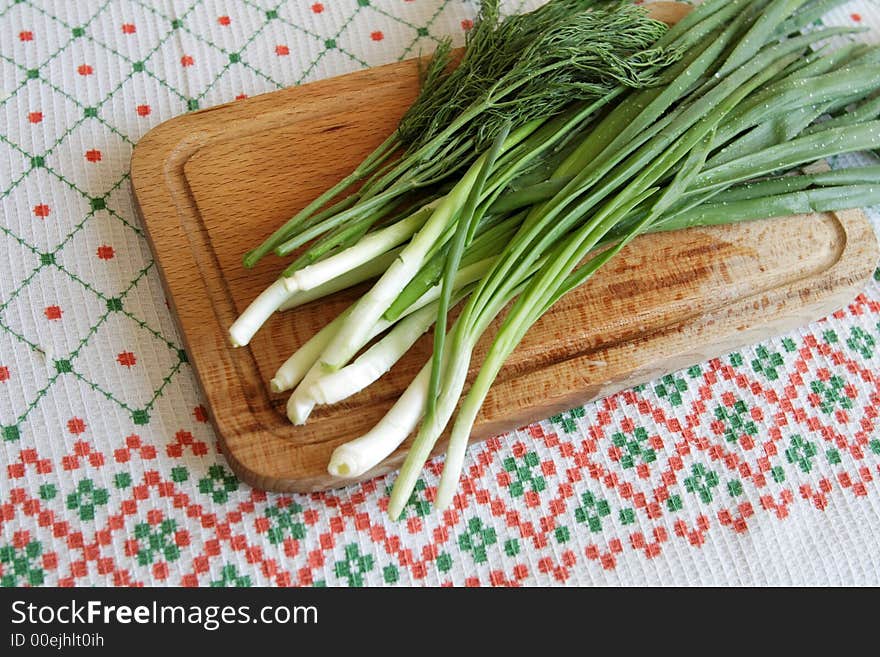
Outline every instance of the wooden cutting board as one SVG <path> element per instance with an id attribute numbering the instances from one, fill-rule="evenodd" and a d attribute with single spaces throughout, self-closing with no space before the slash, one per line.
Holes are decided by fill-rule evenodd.
<path id="1" fill-rule="evenodd" d="M 379 382 L 344 403 L 317 408 L 305 427 L 292 427 L 284 413 L 287 395 L 273 395 L 266 385 L 279 365 L 300 345 L 362 292 L 362 287 L 272 318 L 247 348 L 233 349 L 227 342 L 227 328 L 250 301 L 276 277 L 284 263 L 270 257 L 250 272 L 241 268 L 241 255 L 314 197 L 343 176 L 390 133 L 418 92 L 417 65 L 412 59 L 181 116 L 154 128 L 136 147 L 132 163 L 132 181 L 138 208 L 223 451 L 236 475 L 257 488 L 281 491 L 316 491 L 348 483 L 330 476 L 325 468 L 333 448 L 367 431 L 390 407 L 428 357 L 431 337 L 426 336 Z M 566 297 L 535 325 L 500 374 L 475 424 L 472 441 L 483 439 L 813 321 L 847 304 L 864 286 L 880 257 L 873 231 L 861 211 L 850 211 L 644 236 L 636 240 L 586 285 Z M 687 9 L 675 3 L 657 3 L 653 12 L 672 23 Z M 363 479 L 398 468 L 405 454 L 405 446 Z M 474 364 L 482 361 L 486 340 L 478 348 Z"/>

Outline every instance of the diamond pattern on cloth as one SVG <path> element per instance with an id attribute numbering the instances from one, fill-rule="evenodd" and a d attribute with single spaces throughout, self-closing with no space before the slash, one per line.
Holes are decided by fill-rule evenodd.
<path id="1" fill-rule="evenodd" d="M 475 5 L 459 0 L 165 0 L 109 0 L 57 3 L 23 0 L 0 3 L 0 426 L 0 586 L 162 584 L 196 586 L 306 585 L 763 584 L 880 584 L 880 274 L 849 306 L 805 328 L 553 417 L 471 448 L 455 506 L 441 515 L 430 513 L 441 464 L 431 462 L 397 524 L 384 516 L 394 475 L 315 496 L 268 494 L 239 483 L 221 457 L 131 199 L 128 171 L 132 148 L 151 127 L 181 113 L 431 51 L 440 37 L 451 34 L 459 43 L 474 18 Z M 856 0 L 834 10 L 826 22 L 870 26 L 869 40 L 880 34 L 878 3 Z M 836 166 L 868 161 L 871 156 L 846 156 L 831 163 Z M 513 11 L 533 3 L 508 2 Z"/>

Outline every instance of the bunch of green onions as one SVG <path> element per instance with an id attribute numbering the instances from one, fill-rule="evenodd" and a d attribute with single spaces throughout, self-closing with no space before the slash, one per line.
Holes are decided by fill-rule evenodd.
<path id="1" fill-rule="evenodd" d="M 303 424 L 317 403 L 335 403 L 363 389 L 387 372 L 425 332 L 434 327 L 434 354 L 376 428 L 335 450 L 327 470 L 339 477 L 361 477 L 416 433 L 391 496 L 388 513 L 396 519 L 411 494 L 423 465 L 451 422 L 450 439 L 435 503 L 441 509 L 453 500 L 474 420 L 501 367 L 531 326 L 558 300 L 583 282 L 634 238 L 646 232 L 864 206 L 880 202 L 880 165 L 804 175 L 800 167 L 830 156 L 880 147 L 880 49 L 853 43 L 832 50 L 822 43 L 855 30 L 848 28 L 805 29 L 842 0 L 707 0 L 669 30 L 633 6 L 607 2 L 552 0 L 538 11 L 501 20 L 496 0 L 485 0 L 459 68 L 449 68 L 449 46 L 443 45 L 425 75 L 423 93 L 392 136 L 348 177 L 290 220 L 244 259 L 247 266 L 274 250 L 279 256 L 307 247 L 230 329 L 233 344 L 245 344 L 272 312 L 300 305 L 378 276 L 367 293 L 303 345 L 280 368 L 270 384 L 275 392 L 293 389 L 287 408 L 291 421 Z M 468 391 L 464 390 L 473 352 L 488 326 L 508 309 Z M 447 327 L 447 315 L 460 304 L 456 322 Z M 356 182 L 359 191 L 342 196 Z"/>

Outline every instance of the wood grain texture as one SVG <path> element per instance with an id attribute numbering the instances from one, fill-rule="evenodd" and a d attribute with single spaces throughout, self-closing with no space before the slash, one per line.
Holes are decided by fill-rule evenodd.
<path id="1" fill-rule="evenodd" d="M 282 262 L 270 257 L 248 272 L 240 266 L 241 254 L 343 175 L 388 135 L 417 92 L 417 65 L 412 59 L 177 117 L 153 130 L 135 147 L 131 179 L 138 207 L 223 451 L 236 475 L 257 488 L 281 491 L 313 491 L 348 484 L 327 474 L 326 465 L 334 447 L 369 430 L 387 410 L 430 355 L 430 338 L 426 335 L 385 377 L 358 395 L 337 405 L 317 408 L 306 427 L 292 427 L 283 413 L 287 395 L 271 395 L 267 383 L 279 365 L 298 347 L 361 292 L 355 289 L 272 318 L 246 349 L 232 349 L 227 342 L 227 328 L 252 299 L 278 275 Z M 565 298 L 535 325 L 501 372 L 478 417 L 471 440 L 481 440 L 815 320 L 848 303 L 864 285 L 880 256 L 872 229 L 861 212 L 851 211 L 645 236 L 636 240 L 587 284 Z M 405 454 L 406 445 L 363 479 L 398 468 Z M 661 19 L 676 20 L 688 9 L 676 3 L 657 3 Z M 487 342 L 484 338 L 473 362 L 480 364 Z"/>

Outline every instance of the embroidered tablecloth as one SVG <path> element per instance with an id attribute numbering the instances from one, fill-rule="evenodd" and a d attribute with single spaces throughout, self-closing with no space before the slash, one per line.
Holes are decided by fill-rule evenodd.
<path id="1" fill-rule="evenodd" d="M 430 514 L 439 463 L 429 467 L 399 524 L 384 517 L 391 476 L 322 495 L 280 495 L 254 490 L 233 477 L 219 451 L 134 207 L 128 177 L 131 149 L 150 127 L 181 113 L 431 51 L 443 34 L 461 41 L 474 16 L 474 5 L 456 0 L 44 0 L 0 0 L 0 583 L 4 585 L 404 585 L 880 583 L 880 274 L 849 306 L 806 328 L 575 409 L 471 449 L 456 509 Z M 836 9 L 825 21 L 874 26 L 869 40 L 880 36 L 880 4 L 863 0 Z"/>

